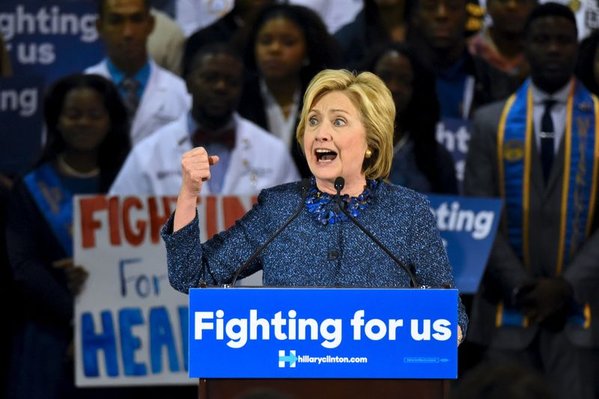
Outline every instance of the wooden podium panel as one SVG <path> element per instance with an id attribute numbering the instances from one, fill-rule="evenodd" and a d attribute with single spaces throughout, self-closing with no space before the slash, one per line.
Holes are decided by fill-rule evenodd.
<path id="1" fill-rule="evenodd" d="M 198 399 L 243 399 L 245 395 L 264 391 L 281 393 L 291 399 L 363 399 L 367 398 L 388 399 L 394 398 L 409 399 L 449 399 L 449 380 L 425 380 L 373 379 L 362 380 L 356 379 L 200 379 Z"/>

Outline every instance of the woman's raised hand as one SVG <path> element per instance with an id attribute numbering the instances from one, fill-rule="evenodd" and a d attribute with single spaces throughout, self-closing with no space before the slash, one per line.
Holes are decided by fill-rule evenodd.
<path id="1" fill-rule="evenodd" d="M 204 147 L 197 147 L 184 153 L 181 160 L 182 174 L 182 183 L 177 202 L 177 207 L 173 224 L 173 231 L 176 231 L 185 226 L 195 218 L 198 196 L 201 191 L 203 182 L 211 178 L 210 168 L 219 161 L 219 156 L 210 156 Z"/>
<path id="2" fill-rule="evenodd" d="M 184 153 L 181 160 L 182 174 L 182 187 L 179 195 L 187 195 L 195 198 L 200 192 L 204 181 L 209 180 L 211 175 L 210 171 L 210 167 L 216 164 L 219 160 L 218 156 L 210 156 L 204 147 L 197 147 Z"/>

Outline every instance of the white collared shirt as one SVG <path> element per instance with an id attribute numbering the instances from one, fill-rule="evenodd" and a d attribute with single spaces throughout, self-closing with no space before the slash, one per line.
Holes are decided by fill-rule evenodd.
<path id="1" fill-rule="evenodd" d="M 260 87 L 261 93 L 264 99 L 266 118 L 267 118 L 268 130 L 274 135 L 278 137 L 289 147 L 290 147 L 295 135 L 296 122 L 299 109 L 299 103 L 301 94 L 299 90 L 296 90 L 293 97 L 293 102 L 289 114 L 286 118 L 280 106 L 270 92 L 264 81 L 260 79 Z"/>

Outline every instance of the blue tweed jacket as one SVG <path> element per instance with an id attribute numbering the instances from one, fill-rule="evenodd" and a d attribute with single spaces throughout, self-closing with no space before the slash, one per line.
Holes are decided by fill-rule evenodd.
<path id="1" fill-rule="evenodd" d="M 306 206 L 299 215 L 261 254 L 239 277 L 244 277 L 262 269 L 264 286 L 381 287 L 410 287 L 410 279 L 407 273 L 349 220 L 340 220 L 327 224 Z M 251 255 L 264 242 L 295 212 L 301 201 L 301 182 L 281 185 L 261 191 L 255 206 L 231 228 L 200 245 L 197 218 L 179 231 L 172 233 L 173 215 L 160 232 L 166 244 L 169 281 L 174 288 L 185 293 L 204 282 L 211 284 L 221 284 L 230 281 L 235 272 Z M 367 204 L 357 213 L 357 219 L 406 265 L 414 270 L 419 283 L 432 287 L 454 287 L 452 271 L 428 202 L 424 196 L 403 187 L 381 182 L 374 185 Z M 459 324 L 466 333 L 467 316 L 460 302 Z M 326 212 L 334 213 L 336 208 L 332 201 L 323 205 Z"/>

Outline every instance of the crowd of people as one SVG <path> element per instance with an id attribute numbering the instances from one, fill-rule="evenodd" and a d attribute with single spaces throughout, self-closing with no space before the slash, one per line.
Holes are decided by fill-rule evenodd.
<path id="1" fill-rule="evenodd" d="M 248 0 L 224 1 L 219 16 L 192 19 L 191 10 L 208 10 L 203 1 L 98 0 L 96 28 L 106 54 L 100 63 L 48 83 L 43 104 L 45 142 L 39 160 L 21 176 L 0 175 L 2 239 L 0 244 L 2 295 L 13 304 L 4 330 L 0 384 L 7 398 L 93 398 L 107 395 L 107 390 L 76 389 L 73 382 L 73 305 L 88 275 L 84 266 L 74 264 L 72 244 L 72 196 L 79 194 L 142 195 L 178 195 L 177 211 L 163 229 L 172 285 L 184 292 L 200 284 L 229 282 L 235 269 L 228 263 L 246 258 L 300 202 L 311 203 L 289 231 L 243 274 L 263 270 L 264 284 L 285 286 L 315 285 L 409 287 L 410 275 L 390 266 L 385 254 L 330 255 L 313 237 L 332 243 L 343 235 L 344 245 L 365 246 L 354 226 L 334 210 L 336 195 L 375 226 L 381 238 L 394 246 L 410 248 L 401 257 L 422 284 L 441 287 L 454 286 L 450 265 L 422 193 L 502 198 L 502 220 L 478 292 L 460 302 L 460 378 L 455 384 L 455 398 L 524 397 L 599 399 L 599 301 L 599 203 L 599 31 L 582 30 L 580 14 L 591 9 L 569 8 L 576 2 L 533 0 L 364 0 L 330 1 L 347 12 L 333 12 L 330 2 Z M 196 195 L 257 195 L 259 204 L 218 240 L 198 243 Z M 194 387 L 108 388 L 113 398 L 197 397 Z M 307 255 L 355 267 L 351 270 L 305 269 Z M 19 73 L 0 35 L 0 79 Z M 521 386 L 511 391 L 500 387 L 520 378 Z M 300 247 L 284 245 L 307 236 Z M 174 14 L 185 5 L 188 12 L 183 18 Z M 335 177 L 344 176 L 344 188 L 337 187 Z M 370 263 L 376 269 L 358 269 Z M 473 30 L 473 17 L 481 23 Z"/>

